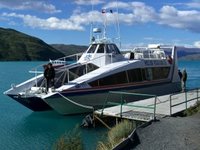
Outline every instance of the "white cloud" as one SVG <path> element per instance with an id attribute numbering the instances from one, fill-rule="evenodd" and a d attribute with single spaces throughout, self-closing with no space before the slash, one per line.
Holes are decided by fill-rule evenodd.
<path id="1" fill-rule="evenodd" d="M 200 41 L 195 41 L 194 43 L 194 47 L 200 48 Z"/>
<path id="2" fill-rule="evenodd" d="M 171 6 L 163 6 L 161 10 L 160 11 L 160 19 L 158 20 L 160 24 L 168 25 L 169 26 L 182 29 L 189 30 L 193 32 L 200 32 L 200 27 L 199 29 L 200 23 L 200 12 L 196 10 L 191 10 L 185 11 L 177 10 L 175 7 Z"/>
<path id="3" fill-rule="evenodd" d="M 116 8 L 117 4 L 119 9 L 118 19 L 120 23 L 127 25 L 131 25 L 136 24 L 153 22 L 153 23 L 172 27 L 173 28 L 177 28 L 186 30 L 194 32 L 200 32 L 200 11 L 193 9 L 185 10 L 187 9 L 181 10 L 173 6 L 165 5 L 159 10 L 157 11 L 152 7 L 142 2 L 126 2 L 118 1 L 118 4 L 116 2 L 111 2 L 106 5 L 101 6 L 107 9 L 114 9 L 112 15 L 111 13 L 102 14 L 100 11 L 95 11 L 83 12 L 80 7 L 74 10 L 69 18 L 60 19 L 55 17 L 51 17 L 43 19 L 35 16 L 18 14 L 16 13 L 4 13 L 4 16 L 18 18 L 22 19 L 25 25 L 35 28 L 49 29 L 72 30 L 84 30 L 86 25 L 88 25 L 92 22 L 97 23 L 103 23 L 105 15 L 108 24 L 115 23 L 117 19 Z M 15 6 L 14 9 L 40 9 L 47 12 L 60 12 L 53 5 L 49 4 L 42 0 L 35 0 L 33 5 L 33 1 L 29 0 L 20 0 L 6 1 L 0 0 L 0 7 L 4 6 L 11 7 L 12 5 Z M 91 4 L 91 0 L 76 0 L 75 3 L 81 5 Z M 104 0 L 94 0 L 93 3 L 96 4 L 104 4 Z M 27 8 L 31 6 L 34 8 Z"/>
<path id="4" fill-rule="evenodd" d="M 129 3 L 123 2 L 118 1 L 118 3 L 116 2 L 111 2 L 104 6 L 104 8 L 117 8 L 118 7 L 120 9 L 129 9 L 130 5 Z"/>
<path id="5" fill-rule="evenodd" d="M 116 8 L 118 6 L 119 10 L 120 8 L 119 15 L 119 21 L 122 23 L 129 23 L 127 24 L 131 25 L 135 23 L 145 23 L 150 21 L 154 21 L 157 17 L 157 15 L 153 7 L 147 6 L 145 3 L 141 2 L 120 2 L 120 0 L 117 4 L 117 2 L 111 2 L 104 6 L 103 7 L 103 8 L 110 9 Z"/>
<path id="6" fill-rule="evenodd" d="M 74 2 L 78 5 L 96 5 L 104 3 L 104 1 L 102 0 L 75 0 Z"/>
<path id="7" fill-rule="evenodd" d="M 191 0 L 190 2 L 180 3 L 178 4 L 185 6 L 187 6 L 189 8 L 195 8 L 200 9 L 200 1 L 198 0 Z"/>
<path id="8" fill-rule="evenodd" d="M 5 0 L 0 0 L 0 8 L 5 8 L 13 10 L 34 10 L 41 11 L 47 13 L 58 13 L 62 11 L 57 9 L 56 8 L 54 5 L 50 4 L 45 1 L 41 0 L 33 0 L 35 1 L 29 0 L 11 0 L 13 1 L 9 0 L 7 1 Z"/>
<path id="9" fill-rule="evenodd" d="M 78 23 L 72 21 L 74 20 L 63 19 L 59 19 L 55 17 L 51 17 L 46 19 L 42 19 L 35 16 L 27 15 L 12 13 L 4 13 L 3 16 L 10 17 L 18 18 L 22 19 L 25 25 L 34 28 L 38 28 L 52 30 L 54 29 L 59 30 L 78 30 L 80 31 L 85 29 Z"/>
<path id="10" fill-rule="evenodd" d="M 2 15 L 3 17 L 12 18 L 17 18 L 22 19 L 25 25 L 34 28 L 38 28 L 52 30 L 52 29 L 57 30 L 75 30 L 82 31 L 85 29 L 85 25 L 87 25 L 91 24 L 91 22 L 95 21 L 95 23 L 101 23 L 104 21 L 104 17 L 101 12 L 97 11 L 91 11 L 86 13 L 76 14 L 72 15 L 70 18 L 64 19 L 60 19 L 55 17 L 51 17 L 44 19 L 36 17 L 37 16 L 19 14 L 15 13 L 3 13 Z M 108 18 L 111 18 L 111 13 L 109 16 L 108 14 Z"/>
<path id="11" fill-rule="evenodd" d="M 157 15 L 153 7 L 148 6 L 141 2 L 132 2 L 131 4 L 133 11 L 134 16 L 135 14 L 135 19 L 136 17 L 138 21 L 144 23 L 144 22 L 155 21 L 155 20 L 157 17 Z"/>

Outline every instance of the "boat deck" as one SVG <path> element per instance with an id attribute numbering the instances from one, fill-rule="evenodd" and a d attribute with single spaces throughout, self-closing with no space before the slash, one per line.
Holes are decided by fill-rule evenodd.
<path id="1" fill-rule="evenodd" d="M 110 92 L 112 93 L 122 95 L 130 94 L 151 97 L 143 100 L 127 103 L 123 103 L 116 105 L 118 106 L 109 107 L 101 109 L 94 111 L 94 115 L 115 117 L 118 118 L 124 118 L 132 120 L 147 121 L 149 121 L 161 118 L 175 114 L 180 112 L 194 105 L 199 100 L 200 90 L 200 89 L 196 89 L 192 90 L 188 90 L 187 92 L 183 92 L 179 93 L 166 95 L 162 96 L 156 96 L 145 94 L 132 93 L 120 92 Z M 108 102 L 106 103 L 112 104 L 112 102 Z"/>

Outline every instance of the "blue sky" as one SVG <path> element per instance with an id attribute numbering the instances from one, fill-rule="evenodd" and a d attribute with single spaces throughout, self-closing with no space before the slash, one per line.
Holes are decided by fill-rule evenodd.
<path id="1" fill-rule="evenodd" d="M 107 29 L 108 35 L 112 38 L 118 37 L 116 30 L 116 20 L 119 20 L 121 42 L 123 47 L 128 47 L 138 45 L 142 45 L 151 43 L 170 44 L 181 46 L 194 47 L 200 47 L 200 0 L 137 0 L 139 1 L 131 0 L 66 0 L 0 0 L 0 27 L 7 28 L 11 28 L 39 38 L 50 44 L 71 44 L 88 45 L 89 41 L 91 23 L 100 28 L 106 17 L 107 23 Z M 106 9 L 106 13 L 102 15 L 102 9 Z M 118 16 L 116 6 L 118 6 Z M 111 9 L 114 13 L 109 13 Z"/>

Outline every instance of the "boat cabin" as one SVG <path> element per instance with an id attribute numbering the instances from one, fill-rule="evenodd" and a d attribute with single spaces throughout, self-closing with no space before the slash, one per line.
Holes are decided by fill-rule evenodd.
<path id="1" fill-rule="evenodd" d="M 124 59 L 123 55 L 121 54 L 118 48 L 115 44 L 111 43 L 94 43 L 89 46 L 89 47 L 82 55 L 78 62 L 81 63 L 91 62 L 99 67 L 115 62 L 120 61 Z"/>

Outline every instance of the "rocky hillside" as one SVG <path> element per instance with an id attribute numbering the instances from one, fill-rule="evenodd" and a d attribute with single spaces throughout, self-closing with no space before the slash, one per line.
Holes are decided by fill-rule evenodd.
<path id="1" fill-rule="evenodd" d="M 57 50 L 51 46 L 47 44 L 43 41 L 35 37 L 30 36 L 26 34 L 22 33 L 12 29 L 8 29 L 0 28 L 0 61 L 17 61 L 21 60 L 24 61 L 41 60 L 43 61 L 51 59 L 55 59 L 61 57 L 65 56 L 64 55 L 63 53 Z"/>

